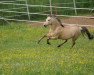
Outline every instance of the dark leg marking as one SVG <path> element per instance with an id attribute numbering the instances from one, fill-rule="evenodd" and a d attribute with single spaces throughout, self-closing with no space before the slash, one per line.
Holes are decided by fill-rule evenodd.
<path id="1" fill-rule="evenodd" d="M 50 38 L 47 39 L 47 44 L 51 45 L 50 41 L 49 43 Z"/>
<path id="2" fill-rule="evenodd" d="M 48 37 L 45 35 L 38 40 L 38 45 L 40 42 L 43 38 Z"/>
<path id="3" fill-rule="evenodd" d="M 73 48 L 75 44 L 75 42 L 73 43 L 71 48 Z"/>
<path id="4" fill-rule="evenodd" d="M 66 40 L 61 44 L 56 47 L 60 47 L 68 41 Z"/>

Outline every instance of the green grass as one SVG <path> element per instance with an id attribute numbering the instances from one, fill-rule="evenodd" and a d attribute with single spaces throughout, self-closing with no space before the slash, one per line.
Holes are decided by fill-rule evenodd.
<path id="1" fill-rule="evenodd" d="M 26 24 L 19 24 L 11 23 L 13 24 L 9 25 L 3 26 L 5 25 L 0 26 L 0 75 L 94 75 L 94 40 L 89 41 L 88 39 L 81 36 L 77 41 L 75 47 L 72 49 L 70 49 L 71 45 L 71 40 L 67 43 L 62 46 L 61 48 L 57 48 L 57 45 L 61 43 L 63 41 L 57 40 L 52 40 L 51 42 L 51 46 L 48 45 L 47 46 L 45 38 L 40 44 L 37 44 L 38 39 L 42 36 L 47 33 L 48 29 L 43 27 L 32 27 L 32 24 L 31 26 Z M 92 33 L 94 33 L 94 30 L 92 30 Z"/>

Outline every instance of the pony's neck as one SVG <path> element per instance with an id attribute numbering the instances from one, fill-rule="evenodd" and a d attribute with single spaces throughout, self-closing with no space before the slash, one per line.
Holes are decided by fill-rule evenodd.
<path id="1" fill-rule="evenodd" d="M 57 21 L 56 21 L 51 24 L 53 25 L 50 25 L 50 29 L 54 31 L 56 28 L 60 26 L 59 22 Z"/>

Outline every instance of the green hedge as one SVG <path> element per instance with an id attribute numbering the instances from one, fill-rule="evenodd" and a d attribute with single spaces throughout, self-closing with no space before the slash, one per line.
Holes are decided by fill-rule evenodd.
<path id="1" fill-rule="evenodd" d="M 73 0 L 52 0 L 52 5 L 56 6 L 65 7 L 73 7 L 73 2 L 72 4 Z M 76 0 L 76 2 L 89 2 L 87 3 L 76 3 L 77 8 L 94 8 L 94 0 Z M 14 11 L 25 12 L 28 10 L 25 8 L 21 9 L 17 9 L 15 10 L 11 8 L 15 8 L 26 7 L 22 5 L 21 6 L 15 5 L 11 5 L 5 4 L 7 5 L 3 4 L 0 4 L 0 9 L 10 9 L 10 11 Z M 75 13 L 73 9 L 72 10 L 70 9 L 65 9 L 61 8 L 63 9 L 56 8 L 58 9 L 54 8 L 53 9 L 53 13 L 55 14 L 56 13 L 62 15 L 62 14 L 65 15 L 75 15 Z M 16 15 L 20 15 L 22 14 L 14 13 L 7 13 L 9 12 L 5 13 L 0 11 L 0 16 L 4 17 L 7 16 L 14 16 L 14 17 L 9 17 L 11 18 L 24 19 L 28 19 L 27 14 L 25 14 L 19 17 L 15 17 L 15 16 Z M 49 4 L 49 0 L 28 0 L 28 4 L 33 5 L 48 5 Z M 43 13 L 43 11 L 47 11 L 44 13 L 50 13 L 49 10 L 49 8 L 39 7 L 35 8 L 37 7 L 29 7 L 29 9 L 30 13 L 39 12 Z M 77 9 L 78 15 L 81 14 L 92 14 L 90 12 L 92 11 L 86 10 L 78 10 Z M 30 15 L 31 19 L 33 20 L 34 19 L 35 20 L 37 16 L 38 20 L 40 20 L 40 18 L 44 18 L 46 16 L 36 15 Z M 25 4 L 25 1 L 27 0 L 9 0 L 11 1 L 15 1 L 15 3 L 24 4 Z M 55 4 L 57 3 L 72 3 L 70 4 Z M 10 1 L 8 0 L 1 0 L 4 1 Z"/>

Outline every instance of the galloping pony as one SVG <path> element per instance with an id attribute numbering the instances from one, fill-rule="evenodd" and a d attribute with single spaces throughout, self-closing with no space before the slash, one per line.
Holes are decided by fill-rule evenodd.
<path id="1" fill-rule="evenodd" d="M 82 26 L 84 27 L 80 27 L 76 25 L 71 25 L 73 26 L 69 25 L 71 26 L 67 25 L 63 25 L 61 21 L 57 16 L 53 15 L 48 15 L 46 20 L 43 25 L 45 26 L 43 27 L 45 27 L 49 26 L 50 28 L 48 34 L 45 35 L 38 40 L 38 43 L 40 43 L 40 42 L 43 38 L 47 37 L 47 44 L 49 44 L 50 46 L 50 44 L 49 40 L 53 39 L 57 39 L 66 40 L 64 42 L 57 46 L 58 47 L 60 47 L 70 39 L 72 39 L 72 47 L 71 48 L 75 45 L 76 41 L 81 34 L 82 32 L 83 36 L 85 34 L 87 34 L 88 39 L 93 39 L 93 35 L 91 35 L 89 31 L 86 27 Z"/>

